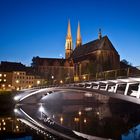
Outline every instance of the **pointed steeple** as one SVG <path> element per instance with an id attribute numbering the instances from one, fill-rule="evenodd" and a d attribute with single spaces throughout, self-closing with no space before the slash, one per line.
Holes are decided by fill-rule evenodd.
<path id="1" fill-rule="evenodd" d="M 80 31 L 80 23 L 78 22 L 77 34 L 76 43 L 76 47 L 80 46 L 81 44 L 82 46 L 82 41 Z"/>
<path id="2" fill-rule="evenodd" d="M 67 38 L 72 38 L 71 33 L 71 28 L 70 21 L 69 19 L 68 23 L 67 36 Z"/>
<path id="3" fill-rule="evenodd" d="M 101 29 L 99 27 L 98 38 L 99 39 L 103 38 L 102 37 Z"/>
<path id="4" fill-rule="evenodd" d="M 67 60 L 70 56 L 73 50 L 73 49 L 72 45 L 73 47 L 72 41 L 71 28 L 70 24 L 70 20 L 69 19 L 68 24 L 67 33 L 65 47 L 65 57 Z"/>

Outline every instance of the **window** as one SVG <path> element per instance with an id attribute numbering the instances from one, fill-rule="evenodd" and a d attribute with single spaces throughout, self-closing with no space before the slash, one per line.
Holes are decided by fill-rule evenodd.
<path id="1" fill-rule="evenodd" d="M 4 77 L 6 77 L 6 74 L 4 74 Z"/>
<path id="2" fill-rule="evenodd" d="M 4 79 L 4 82 L 6 82 L 6 79 Z"/>
<path id="3" fill-rule="evenodd" d="M 17 83 L 19 83 L 19 80 L 14 81 Z"/>
<path id="4" fill-rule="evenodd" d="M 0 74 L 0 77 L 2 77 L 2 74 Z"/>

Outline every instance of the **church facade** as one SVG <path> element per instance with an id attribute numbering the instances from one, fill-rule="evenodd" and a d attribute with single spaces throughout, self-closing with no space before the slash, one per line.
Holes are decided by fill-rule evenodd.
<path id="1" fill-rule="evenodd" d="M 110 70 L 119 69 L 120 67 L 120 56 L 107 36 L 102 37 L 101 30 L 99 30 L 98 37 L 98 39 L 92 41 L 85 44 L 82 44 L 82 39 L 80 31 L 80 25 L 78 22 L 76 45 L 75 49 L 73 49 L 73 42 L 71 32 L 70 20 L 68 23 L 67 36 L 66 35 L 65 49 L 65 60 L 64 58 L 60 59 L 54 58 L 46 58 L 34 57 L 32 61 L 33 61 L 33 66 L 36 72 L 40 74 L 46 78 L 49 79 L 53 76 L 54 76 L 56 81 L 63 80 L 63 81 L 71 79 L 74 79 L 74 77 L 78 77 L 74 80 L 79 80 L 79 77 L 86 74 L 88 75 L 91 74 L 96 74 L 94 73 Z"/>

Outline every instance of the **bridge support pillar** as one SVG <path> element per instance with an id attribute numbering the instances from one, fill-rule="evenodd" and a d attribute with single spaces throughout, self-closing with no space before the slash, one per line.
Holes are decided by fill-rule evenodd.
<path id="1" fill-rule="evenodd" d="M 117 92 L 118 84 L 115 85 L 114 93 L 116 93 Z"/>
<path id="2" fill-rule="evenodd" d="M 128 82 L 125 89 L 124 95 L 127 95 L 129 87 L 130 84 Z"/>
<path id="3" fill-rule="evenodd" d="M 138 86 L 137 98 L 139 98 L 140 96 L 140 83 Z"/>

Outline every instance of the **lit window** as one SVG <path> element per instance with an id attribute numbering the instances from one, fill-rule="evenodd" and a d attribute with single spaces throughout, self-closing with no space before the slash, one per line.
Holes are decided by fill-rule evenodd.
<path id="1" fill-rule="evenodd" d="M 60 81 L 61 85 L 63 82 L 61 79 Z"/>
<path id="2" fill-rule="evenodd" d="M 17 72 L 17 76 L 18 75 L 21 73 Z"/>
<path id="3" fill-rule="evenodd" d="M 17 130 L 19 128 L 17 124 L 16 127 Z"/>
<path id="4" fill-rule="evenodd" d="M 4 82 L 6 82 L 6 79 L 4 79 Z"/>
<path id="5" fill-rule="evenodd" d="M 40 84 L 40 81 L 38 79 L 37 84 Z"/>
<path id="6" fill-rule="evenodd" d="M 2 77 L 2 74 L 0 74 L 0 77 Z"/>
<path id="7" fill-rule="evenodd" d="M 6 74 L 4 74 L 4 77 L 6 77 Z"/>
<path id="8" fill-rule="evenodd" d="M 3 79 L 0 79 L 0 83 L 2 80 Z"/>
<path id="9" fill-rule="evenodd" d="M 76 122 L 79 122 L 79 118 L 74 118 L 75 123 Z"/>
<path id="10" fill-rule="evenodd" d="M 1 127 L 0 130 L 1 132 Z"/>
<path id="11" fill-rule="evenodd" d="M 6 130 L 5 126 L 4 128 L 3 126 L 3 130 Z"/>
<path id="12" fill-rule="evenodd" d="M 3 121 L 3 125 L 6 125 L 5 121 L 4 123 Z"/>
<path id="13" fill-rule="evenodd" d="M 16 80 L 16 83 L 19 83 L 19 80 Z"/>
<path id="14" fill-rule="evenodd" d="M 19 91 L 19 87 L 17 87 L 16 90 Z"/>
<path id="15" fill-rule="evenodd" d="M 9 87 L 11 87 L 10 83 L 8 86 Z"/>
<path id="16" fill-rule="evenodd" d="M 85 117 L 84 122 L 85 124 L 87 121 Z"/>
<path id="17" fill-rule="evenodd" d="M 2 86 L 3 87 L 5 87 L 4 83 Z"/>

